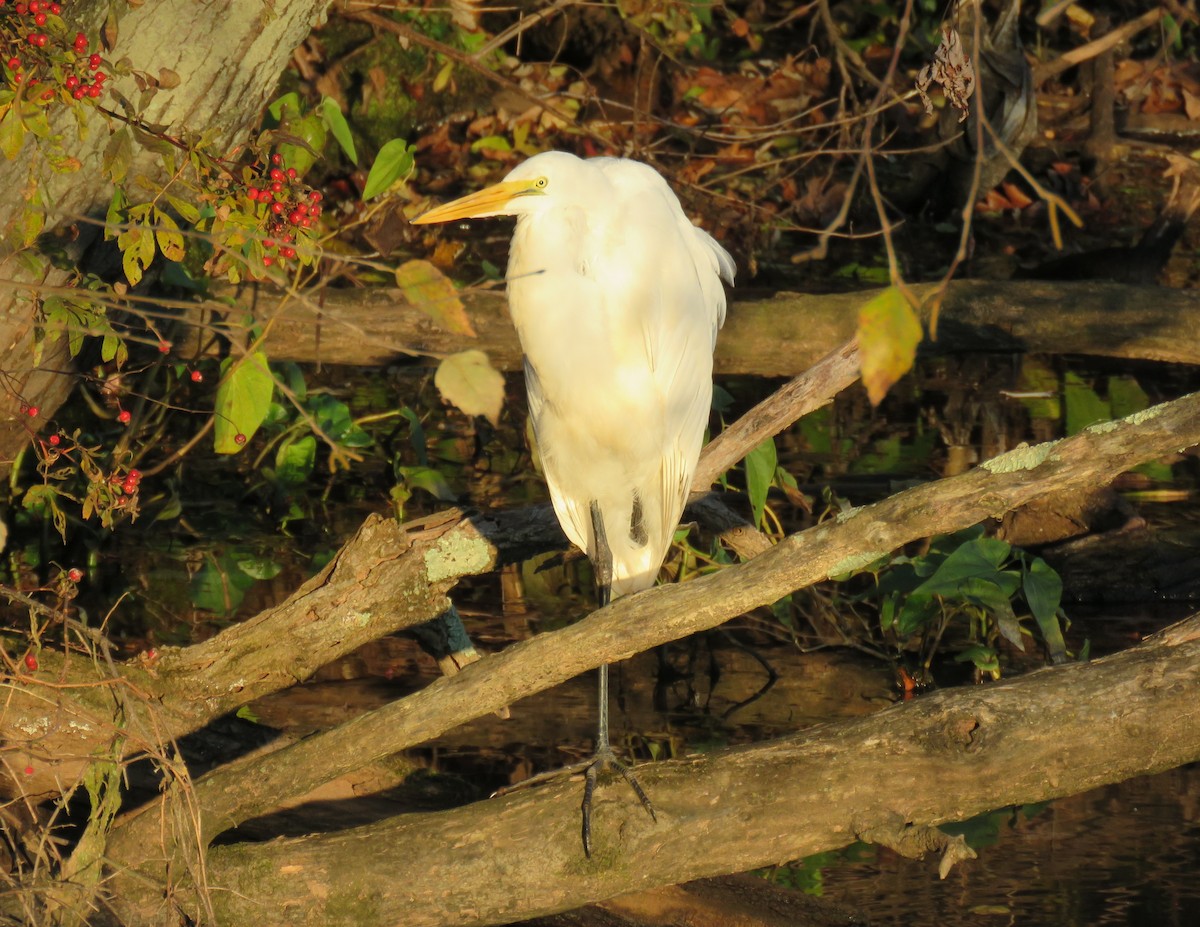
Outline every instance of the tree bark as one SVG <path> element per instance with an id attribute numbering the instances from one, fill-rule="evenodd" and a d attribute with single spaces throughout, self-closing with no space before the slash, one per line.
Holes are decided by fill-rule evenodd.
<path id="1" fill-rule="evenodd" d="M 118 24 L 118 39 L 111 58 L 127 58 L 134 68 L 157 77 L 165 68 L 182 78 L 176 89 L 159 91 L 146 107 L 145 118 L 173 134 L 202 133 L 216 145 L 231 148 L 257 121 L 291 55 L 325 13 L 330 0 L 278 0 L 272 3 L 250 3 L 228 0 L 197 4 L 191 0 L 163 0 L 142 4 L 112 4 L 95 0 L 67 5 L 68 21 L 94 37 L 110 8 Z M 71 286 L 71 273 L 51 268 L 34 274 L 7 250 L 0 257 L 0 342 L 6 357 L 3 373 L 7 387 L 0 395 L 0 477 L 4 477 L 36 422 L 24 415 L 26 405 L 38 405 L 41 418 L 52 415 L 75 384 L 63 339 L 47 349 L 40 365 L 33 364 L 33 339 L 37 293 L 45 288 Z M 23 238 L 10 227 L 29 207 L 24 198 L 36 188 L 47 205 L 46 230 L 104 214 L 113 189 L 101 161 L 110 136 L 103 117 L 90 113 L 86 140 L 79 141 L 72 116 L 59 115 L 55 127 L 82 166 L 72 173 L 39 172 L 35 185 L 31 171 L 39 162 L 30 153 L 36 142 L 27 137 L 25 149 L 16 159 L 0 161 L 0 188 L 9 192 L 0 201 L 0 229 L 7 229 L 9 242 Z M 128 176 L 158 176 L 158 161 L 152 152 L 137 147 Z M 131 78 L 108 81 L 124 96 L 135 101 L 143 95 Z M 96 234 L 90 226 L 80 227 L 86 240 Z M 101 102 L 118 110 L 106 95 Z"/>
<path id="2" fill-rule="evenodd" d="M 1104 283 L 1006 282 L 964 280 L 950 283 L 940 316 L 937 342 L 926 341 L 921 349 L 930 352 L 1004 351 L 1070 353 L 1200 364 L 1200 342 L 1195 338 L 1192 321 L 1200 309 L 1200 295 L 1194 291 Z M 396 289 L 333 290 L 297 295 L 244 287 L 234 309 L 212 301 L 192 312 L 198 322 L 252 310 L 261 324 L 271 323 L 265 349 L 273 359 L 372 366 L 409 356 L 442 356 L 469 348 L 483 349 L 497 368 L 513 371 L 521 369 L 521 354 L 502 291 L 466 291 L 461 296 L 478 335 L 475 339 L 445 331 Z M 727 322 L 718 340 L 715 363 L 717 375 L 794 376 L 854 336 L 859 308 L 881 291 L 873 290 L 833 294 L 780 293 L 765 295 L 735 291 Z M 935 284 L 909 287 L 925 301 L 936 293 Z"/>
<path id="3" fill-rule="evenodd" d="M 846 574 L 890 553 L 905 542 L 963 528 L 1040 498 L 1079 487 L 1101 485 L 1136 464 L 1200 443 L 1200 394 L 1194 394 L 1060 441 L 1011 452 L 963 475 L 911 489 L 876 504 L 859 508 L 787 539 L 748 563 L 671 587 L 662 587 L 620 600 L 567 628 L 517 644 L 409 697 L 276 752 L 228 764 L 200 780 L 195 787 L 202 847 L 223 830 L 268 811 L 283 798 L 301 795 L 325 781 L 430 738 L 465 721 L 496 710 L 603 663 L 612 663 L 657 645 L 702 630 L 817 581 Z M 144 862 L 159 832 L 160 802 L 121 823 L 114 835 L 111 858 L 136 867 Z M 468 522 L 454 530 L 474 532 Z"/>
<path id="4" fill-rule="evenodd" d="M 619 780 L 609 780 L 599 791 L 594 832 L 598 845 L 592 859 L 583 857 L 578 834 L 579 782 L 564 781 L 438 814 L 416 814 L 338 833 L 214 848 L 208 858 L 215 908 L 222 923 L 335 927 L 401 923 L 414 927 L 497 924 L 557 912 L 626 892 L 778 863 L 863 840 L 889 845 L 910 856 L 941 848 L 963 856 L 962 848 L 929 827 L 1011 805 L 1050 800 L 1200 759 L 1200 725 L 1194 724 L 1194 694 L 1200 681 L 1200 621 L 1199 614 L 1131 650 L 1104 659 L 1044 670 L 1001 684 L 936 692 L 861 719 L 828 724 L 774 742 L 640 767 L 638 777 L 655 801 L 659 821 L 652 823 Z"/>

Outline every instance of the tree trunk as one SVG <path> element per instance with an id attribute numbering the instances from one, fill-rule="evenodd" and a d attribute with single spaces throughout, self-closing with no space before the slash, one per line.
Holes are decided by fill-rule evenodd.
<path id="1" fill-rule="evenodd" d="M 134 68 L 153 76 L 172 70 L 182 80 L 173 90 L 160 90 L 146 106 L 144 117 L 172 134 L 201 133 L 215 145 L 228 149 L 242 140 L 259 119 L 292 53 L 323 16 L 330 0 L 278 0 L 271 2 L 160 0 L 142 5 L 93 1 L 67 4 L 68 21 L 94 38 L 110 8 L 117 21 L 116 45 L 108 58 L 127 58 Z M 26 407 L 38 406 L 40 419 L 52 415 L 75 384 L 63 339 L 47 349 L 39 365 L 33 359 L 35 316 L 39 292 L 71 285 L 71 273 L 53 268 L 31 269 L 6 251 L 0 264 L 0 340 L 6 360 L 3 372 L 7 387 L 0 397 L 0 478 L 6 476 L 15 456 L 39 423 L 25 414 Z M 29 211 L 40 212 L 45 208 L 25 201 L 36 191 L 47 205 L 46 230 L 75 224 L 88 217 L 103 216 L 113 189 L 101 163 L 110 134 L 103 118 L 95 111 L 89 114 L 87 138 L 80 142 L 73 117 L 61 113 L 54 123 L 70 153 L 82 166 L 72 173 L 55 173 L 41 164 L 31 136 L 18 158 L 0 162 L 0 188 L 10 192 L 0 202 L 0 226 L 10 243 L 25 237 L 13 227 L 20 227 Z M 136 146 L 128 177 L 159 175 L 157 155 Z M 132 78 L 108 82 L 134 102 L 143 96 Z M 86 241 L 98 235 L 94 226 L 82 224 L 77 229 Z M 121 110 L 107 95 L 99 100 L 104 107 Z"/>
<path id="2" fill-rule="evenodd" d="M 1101 283 L 1006 281 L 952 281 L 941 310 L 937 341 L 922 344 L 928 352 L 1004 351 L 1070 353 L 1200 364 L 1200 342 L 1194 336 L 1193 320 L 1200 309 L 1200 296 L 1195 291 Z M 521 352 L 501 290 L 463 292 L 465 307 L 478 336 L 474 339 L 446 331 L 396 289 L 333 290 L 283 297 L 275 291 L 243 287 L 234 310 L 213 301 L 190 311 L 198 324 L 233 313 L 253 312 L 261 323 L 271 322 L 265 349 L 272 359 L 370 366 L 388 363 L 404 356 L 442 356 L 472 347 L 484 350 L 498 369 L 521 370 Z M 718 339 L 715 363 L 717 375 L 792 376 L 811 367 L 817 360 L 854 336 L 859 309 L 881 291 L 873 290 L 831 294 L 778 293 L 767 295 L 734 290 L 727 322 Z M 934 284 L 911 285 L 910 289 L 927 302 L 938 290 Z"/>
<path id="3" fill-rule="evenodd" d="M 565 910 L 630 891 L 774 864 L 863 840 L 888 845 L 907 855 L 944 850 L 954 859 L 975 854 L 930 827 L 1010 805 L 1044 801 L 1200 760 L 1200 726 L 1192 723 L 1195 690 L 1200 683 L 1200 618 L 1199 614 L 1131 650 L 1104 659 L 1044 670 L 999 685 L 938 691 L 861 719 L 828 724 L 773 742 L 641 767 L 637 774 L 654 801 L 659 821 L 652 822 L 618 778 L 602 784 L 594 816 L 594 857 L 584 858 L 578 834 L 580 782 L 562 781 L 443 813 L 410 815 L 337 833 L 214 848 L 207 864 L 220 923 L 336 927 L 403 923 L 409 927 L 499 924 Z"/>

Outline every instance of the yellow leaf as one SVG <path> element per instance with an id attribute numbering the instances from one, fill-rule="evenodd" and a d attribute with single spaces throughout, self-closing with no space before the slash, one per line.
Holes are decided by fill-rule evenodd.
<path id="1" fill-rule="evenodd" d="M 443 397 L 468 415 L 484 415 L 493 425 L 497 424 L 504 397 L 504 380 L 502 375 L 492 367 L 486 354 L 478 350 L 469 350 L 449 356 L 442 360 L 435 374 L 434 383 Z"/>
<path id="2" fill-rule="evenodd" d="M 912 367 L 917 347 L 922 337 L 922 328 L 912 308 L 897 288 L 891 287 L 872 300 L 860 309 L 857 336 L 861 357 L 860 364 L 863 381 L 872 404 L 877 406 L 892 385 Z"/>
<path id="3" fill-rule="evenodd" d="M 425 313 L 441 328 L 452 333 L 476 337 L 476 333 L 453 282 L 431 263 L 424 260 L 411 260 L 399 266 L 395 272 L 395 280 L 408 302 Z"/>

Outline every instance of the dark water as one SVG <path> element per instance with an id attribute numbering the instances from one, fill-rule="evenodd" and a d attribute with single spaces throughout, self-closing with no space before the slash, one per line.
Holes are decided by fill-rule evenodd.
<path id="1" fill-rule="evenodd" d="M 1004 810 L 972 823 L 967 836 L 980 858 L 957 865 L 945 880 L 938 879 L 936 859 L 912 861 L 885 850 L 861 845 L 771 873 L 772 881 L 802 886 L 806 891 L 854 909 L 873 927 L 925 925 L 1022 925 L 1026 927 L 1189 927 L 1200 924 L 1200 766 L 1194 765 L 1150 777 L 1142 777 L 1034 808 Z"/>

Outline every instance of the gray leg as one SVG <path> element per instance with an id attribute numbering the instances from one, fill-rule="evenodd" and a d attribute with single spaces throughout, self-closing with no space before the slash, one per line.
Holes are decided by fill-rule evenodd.
<path id="1" fill-rule="evenodd" d="M 629 769 L 615 758 L 609 739 L 609 667 L 603 664 L 598 671 L 599 720 L 595 754 L 585 773 L 585 788 L 581 806 L 582 816 L 582 837 L 585 855 L 591 857 L 591 814 L 593 797 L 600 769 L 607 767 L 615 768 L 629 784 L 652 819 L 656 821 L 656 816 L 651 802 Z M 596 579 L 598 605 L 602 608 L 608 605 L 611 599 L 612 561 L 611 550 L 607 542 L 599 506 L 594 500 L 590 507 L 592 526 L 592 544 L 589 553 Z"/>

